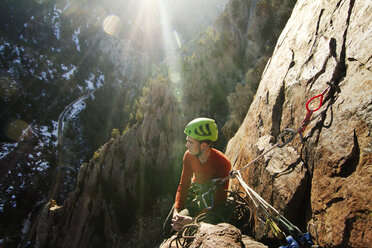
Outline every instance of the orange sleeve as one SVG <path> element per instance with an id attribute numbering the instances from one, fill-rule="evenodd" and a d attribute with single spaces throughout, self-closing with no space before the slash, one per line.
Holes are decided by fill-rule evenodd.
<path id="1" fill-rule="evenodd" d="M 191 183 L 192 173 L 193 175 L 191 164 L 190 164 L 188 159 L 187 158 L 187 152 L 186 152 L 183 158 L 183 168 L 179 185 L 177 191 L 175 201 L 175 209 L 179 210 L 183 209 L 187 200 L 189 188 Z"/>
<path id="2" fill-rule="evenodd" d="M 218 151 L 218 162 L 216 163 L 217 167 L 215 178 L 224 178 L 228 176 L 231 169 L 231 164 L 227 157 L 222 153 Z M 223 186 L 219 189 L 216 191 L 215 198 L 215 203 L 217 204 L 225 200 L 227 196 L 227 194 L 226 190 L 228 190 L 229 183 L 228 179 Z"/>

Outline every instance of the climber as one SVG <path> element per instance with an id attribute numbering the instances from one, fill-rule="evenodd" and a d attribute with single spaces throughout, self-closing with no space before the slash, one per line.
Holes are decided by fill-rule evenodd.
<path id="1" fill-rule="evenodd" d="M 188 204 L 190 197 L 188 196 L 190 187 L 195 184 L 202 185 L 206 185 L 214 179 L 214 182 L 218 181 L 218 178 L 224 178 L 228 176 L 231 168 L 231 164 L 227 157 L 220 151 L 212 147 L 212 143 L 216 141 L 218 137 L 217 125 L 213 119 L 205 118 L 196 118 L 187 124 L 184 133 L 187 135 L 186 140 L 186 144 L 187 150 L 184 155 L 183 160 L 183 168 L 175 199 L 172 222 L 171 226 L 175 231 L 179 231 L 183 226 L 192 222 L 193 218 L 198 213 L 189 208 Z M 217 206 L 226 200 L 227 195 L 226 191 L 228 187 L 228 180 L 221 185 L 220 183 L 213 194 L 213 206 Z"/>

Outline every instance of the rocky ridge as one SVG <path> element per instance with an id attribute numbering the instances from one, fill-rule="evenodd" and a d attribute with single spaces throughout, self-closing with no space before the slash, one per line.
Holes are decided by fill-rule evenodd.
<path id="1" fill-rule="evenodd" d="M 112 139 L 97 151 L 89 163 L 82 164 L 77 180 L 77 188 L 64 203 L 62 207 L 51 208 L 50 204 L 46 206 L 42 212 L 38 226 L 36 242 L 36 247 L 81 247 L 108 246 L 112 247 L 123 246 L 149 246 L 154 240 L 158 240 L 161 235 L 161 230 L 155 228 L 162 225 L 163 213 L 170 210 L 171 198 L 157 199 L 159 195 L 169 193 L 170 184 L 176 187 L 175 177 L 180 173 L 180 167 L 175 165 L 169 168 L 169 162 L 182 159 L 178 157 L 182 152 L 183 143 L 180 134 L 180 123 L 182 123 L 174 96 L 166 90 L 170 88 L 169 82 L 164 79 L 161 83 L 153 85 L 149 94 L 143 103 L 158 107 L 149 108 L 144 114 L 142 125 L 137 125 L 122 136 Z M 122 235 L 131 231 L 130 227 L 136 230 L 134 236 Z"/>

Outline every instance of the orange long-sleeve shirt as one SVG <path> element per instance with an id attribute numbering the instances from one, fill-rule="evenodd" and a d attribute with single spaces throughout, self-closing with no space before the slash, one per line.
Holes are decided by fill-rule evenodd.
<path id="1" fill-rule="evenodd" d="M 213 179 L 218 178 L 224 178 L 228 176 L 231 168 L 231 164 L 227 157 L 221 152 L 213 148 L 212 147 L 211 153 L 207 161 L 203 165 L 196 156 L 194 156 L 187 151 L 184 155 L 183 160 L 183 168 L 179 185 L 177 190 L 175 202 L 175 209 L 179 210 L 183 209 L 187 200 L 189 188 L 192 181 L 193 182 L 203 184 Z M 223 190 L 217 190 L 215 197 L 215 203 L 217 204 L 227 198 L 227 193 Z M 228 187 L 228 180 L 224 186 L 226 190 Z"/>

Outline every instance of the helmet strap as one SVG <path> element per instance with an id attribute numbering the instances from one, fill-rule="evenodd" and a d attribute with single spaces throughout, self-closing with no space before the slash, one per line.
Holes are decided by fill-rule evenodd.
<path id="1" fill-rule="evenodd" d="M 200 157 L 207 149 L 211 147 L 211 144 L 208 144 L 207 148 L 206 146 L 202 151 L 200 147 L 201 143 L 202 142 L 198 141 L 199 143 L 199 150 L 198 154 L 194 155 L 199 158 L 200 158 Z"/>

